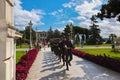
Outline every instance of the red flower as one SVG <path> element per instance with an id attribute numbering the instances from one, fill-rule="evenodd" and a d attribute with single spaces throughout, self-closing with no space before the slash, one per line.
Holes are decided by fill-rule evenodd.
<path id="1" fill-rule="evenodd" d="M 105 55 L 104 56 L 98 55 L 96 56 L 89 54 L 86 53 L 76 49 L 72 49 L 72 53 L 80 57 L 87 59 L 100 65 L 104 66 L 108 68 L 110 68 L 118 72 L 120 72 L 120 61 L 110 58 Z"/>
<path id="2" fill-rule="evenodd" d="M 35 59 L 38 53 L 38 50 L 37 49 L 33 49 L 31 50 L 23 56 L 22 56 L 20 60 L 16 66 L 16 80 L 25 80 L 29 71 L 29 70 Z"/>

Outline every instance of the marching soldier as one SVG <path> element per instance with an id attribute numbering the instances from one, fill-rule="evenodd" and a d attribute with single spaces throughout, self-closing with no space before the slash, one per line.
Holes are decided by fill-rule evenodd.
<path id="1" fill-rule="evenodd" d="M 66 57 L 66 62 L 67 70 L 69 70 L 68 65 L 71 66 L 71 63 L 69 62 L 71 62 L 73 58 L 71 49 L 74 48 L 74 47 L 71 42 L 69 33 L 68 35 L 66 35 L 65 45 L 64 43 Z"/>

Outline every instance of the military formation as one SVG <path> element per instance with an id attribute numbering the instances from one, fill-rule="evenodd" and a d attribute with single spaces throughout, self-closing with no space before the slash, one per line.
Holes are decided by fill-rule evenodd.
<path id="1" fill-rule="evenodd" d="M 72 53 L 72 48 L 74 48 L 73 44 L 71 43 L 70 36 L 68 35 L 66 35 L 60 38 L 61 39 L 57 39 L 50 41 L 51 52 L 52 51 L 54 53 L 60 62 L 63 62 L 63 66 L 66 66 L 66 70 L 69 70 L 69 66 L 71 66 L 71 63 L 69 62 L 71 62 L 73 58 Z"/>

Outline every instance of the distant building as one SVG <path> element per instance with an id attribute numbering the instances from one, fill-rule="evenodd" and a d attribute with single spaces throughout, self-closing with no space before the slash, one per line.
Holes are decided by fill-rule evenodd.
<path id="1" fill-rule="evenodd" d="M 37 33 L 38 41 L 39 39 L 42 43 L 44 40 L 46 41 L 48 34 L 47 32 L 43 31 L 38 31 Z"/>

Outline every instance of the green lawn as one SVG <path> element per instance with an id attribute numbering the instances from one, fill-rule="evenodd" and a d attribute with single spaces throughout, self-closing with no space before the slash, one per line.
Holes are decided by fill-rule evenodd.
<path id="1" fill-rule="evenodd" d="M 88 45 L 84 44 L 83 47 L 90 47 L 88 46 L 96 47 L 96 45 Z M 100 46 L 112 46 L 112 44 L 100 44 L 102 45 L 97 45 Z M 75 44 L 76 47 L 80 47 L 80 44 Z"/>
<path id="2" fill-rule="evenodd" d="M 120 60 L 120 52 L 114 52 L 110 50 L 112 49 L 80 49 L 80 50 L 90 54 L 96 55 L 100 55 L 104 56 L 104 54 L 107 54 L 105 55 L 115 59 Z"/>
<path id="3" fill-rule="evenodd" d="M 100 46 L 111 46 L 113 44 L 99 44 L 101 45 L 97 45 Z M 95 45 L 83 45 L 86 46 L 97 46 Z"/>
<path id="4" fill-rule="evenodd" d="M 16 51 L 16 65 L 20 59 L 26 52 L 27 51 Z"/>
<path id="5" fill-rule="evenodd" d="M 29 48 L 29 46 L 25 45 L 24 45 L 20 48 Z M 16 46 L 17 49 L 21 47 L 20 46 Z"/>
<path id="6" fill-rule="evenodd" d="M 102 44 L 99 46 L 112 46 L 112 44 Z"/>
<path id="7" fill-rule="evenodd" d="M 27 45 L 22 45 L 21 49 L 22 48 L 29 48 L 29 46 Z M 16 49 L 19 49 L 20 47 L 21 46 L 16 46 Z M 31 47 L 34 48 L 34 46 Z"/>

